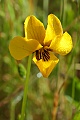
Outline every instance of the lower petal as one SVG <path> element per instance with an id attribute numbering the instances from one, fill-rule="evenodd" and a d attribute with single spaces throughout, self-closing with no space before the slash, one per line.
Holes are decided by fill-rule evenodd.
<path id="1" fill-rule="evenodd" d="M 53 69 L 55 67 L 59 60 L 53 53 L 50 53 L 50 60 L 46 61 L 44 61 L 41 59 L 42 60 L 37 60 L 35 55 L 33 58 L 33 60 L 38 67 L 40 71 L 44 77 L 48 77 Z"/>
<path id="2" fill-rule="evenodd" d="M 57 36 L 54 41 L 51 42 L 50 49 L 51 49 L 56 53 L 61 54 L 59 55 L 64 55 L 68 54 L 71 50 L 73 46 L 72 41 L 72 39 L 70 35 L 66 32 L 61 36 Z"/>
<path id="3" fill-rule="evenodd" d="M 39 49 L 42 48 L 41 44 L 36 40 L 31 39 L 29 40 L 28 40 L 25 38 L 18 36 L 14 38 L 10 41 L 9 48 L 11 54 L 16 60 L 20 60 L 25 57 L 29 55 Z"/>

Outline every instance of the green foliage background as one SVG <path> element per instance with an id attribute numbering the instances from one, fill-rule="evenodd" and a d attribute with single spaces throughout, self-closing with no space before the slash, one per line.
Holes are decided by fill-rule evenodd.
<path id="1" fill-rule="evenodd" d="M 20 118 L 22 100 L 24 85 L 26 74 L 27 62 L 27 58 L 26 58 L 21 61 L 17 61 L 12 58 L 9 52 L 8 46 L 11 39 L 16 36 L 24 36 L 24 21 L 27 16 L 32 14 L 34 15 L 44 23 L 44 24 L 46 28 L 47 22 L 47 16 L 50 12 L 54 14 L 61 20 L 64 31 L 68 31 L 68 33 L 72 36 L 73 42 L 73 48 L 71 52 L 66 56 L 59 56 L 60 61 L 48 78 L 44 78 L 42 77 L 38 78 L 37 75 L 39 71 L 36 65 L 32 62 L 30 77 L 29 84 L 28 96 L 26 115 L 26 120 L 52 120 L 52 112 L 54 108 L 53 102 L 55 97 L 54 94 L 56 90 L 60 88 L 60 87 L 64 82 L 64 85 L 61 90 L 59 96 L 59 103 L 57 112 L 57 116 L 56 120 L 80 120 L 80 67 L 80 0 L 0 0 L 0 120 L 19 120 Z"/>

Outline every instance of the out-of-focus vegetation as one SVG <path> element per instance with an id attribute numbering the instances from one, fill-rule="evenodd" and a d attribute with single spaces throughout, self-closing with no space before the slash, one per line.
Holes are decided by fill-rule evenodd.
<path id="1" fill-rule="evenodd" d="M 17 61 L 12 58 L 9 52 L 8 46 L 11 39 L 15 36 L 24 36 L 24 26 L 23 28 L 25 18 L 29 15 L 33 14 L 44 23 L 46 28 L 47 20 L 47 16 L 50 12 L 51 13 L 55 14 L 61 21 L 63 26 L 64 31 L 68 31 L 71 36 L 72 36 L 73 42 L 73 50 L 66 56 L 60 56 L 59 59 L 60 59 L 59 63 L 55 68 L 49 77 L 50 78 L 44 78 L 42 77 L 38 78 L 38 75 L 39 71 L 36 65 L 32 62 L 30 77 L 29 84 L 28 97 L 26 109 L 26 120 L 53 120 L 54 112 L 55 108 L 57 110 L 57 114 L 55 111 L 56 116 L 56 120 L 80 120 L 80 6 L 80 0 L 0 0 L 0 120 L 19 120 L 20 117 L 22 101 L 24 85 L 26 74 L 25 70 L 27 67 L 27 58 L 26 58 L 21 61 Z M 58 89 L 59 93 L 57 98 L 55 94 Z M 55 101 L 58 102 L 58 105 L 54 105 Z"/>

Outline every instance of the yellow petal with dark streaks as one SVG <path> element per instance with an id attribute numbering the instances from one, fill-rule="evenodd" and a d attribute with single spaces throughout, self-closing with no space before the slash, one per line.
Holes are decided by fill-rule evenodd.
<path id="1" fill-rule="evenodd" d="M 35 39 L 39 41 L 39 43 L 43 44 L 44 39 L 45 35 L 45 29 L 43 23 L 34 16 L 28 16 L 25 21 L 24 25 L 25 29 L 25 37 L 28 39 Z"/>
<path id="2" fill-rule="evenodd" d="M 33 60 L 38 67 L 40 71 L 44 77 L 48 77 L 58 62 L 59 60 L 51 51 L 50 53 L 50 60 L 46 61 L 44 61 L 41 59 L 42 60 L 37 60 L 35 55 L 33 58 Z"/>

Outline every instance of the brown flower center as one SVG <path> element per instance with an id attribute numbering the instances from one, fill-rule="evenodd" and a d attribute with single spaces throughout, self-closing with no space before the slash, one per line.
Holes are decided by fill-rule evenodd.
<path id="1" fill-rule="evenodd" d="M 42 59 L 44 61 L 48 61 L 50 59 L 50 55 L 49 51 L 52 51 L 50 49 L 46 48 L 42 47 L 44 48 L 40 48 L 42 49 L 36 51 L 36 59 L 38 60 Z"/>

